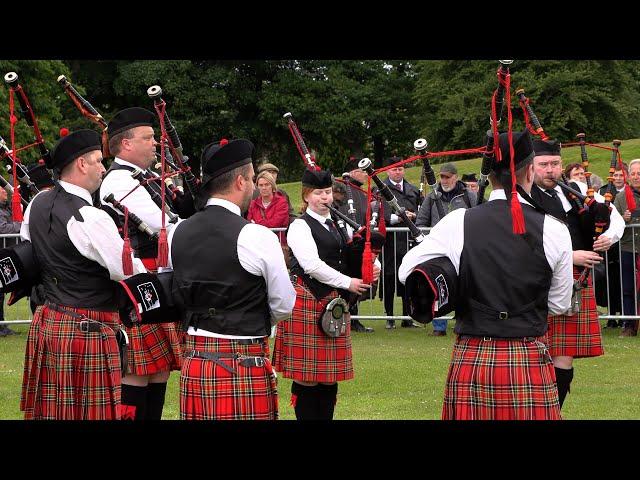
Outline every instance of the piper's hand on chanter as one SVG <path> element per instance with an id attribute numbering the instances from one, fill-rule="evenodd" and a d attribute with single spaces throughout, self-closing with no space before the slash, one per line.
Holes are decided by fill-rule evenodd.
<path id="1" fill-rule="evenodd" d="M 360 279 L 356 278 L 352 278 L 349 286 L 348 291 L 357 294 L 361 294 L 365 292 L 370 288 L 371 288 L 371 285 L 366 284 Z"/>
<path id="2" fill-rule="evenodd" d="M 611 247 L 612 243 L 611 239 L 609 237 L 602 235 L 600 235 L 596 241 L 595 239 L 593 246 L 593 250 L 597 252 L 600 251 L 606 251 Z"/>
<path id="3" fill-rule="evenodd" d="M 595 264 L 599 264 L 602 260 L 601 256 L 595 252 L 582 250 L 577 250 L 573 252 L 573 265 L 581 267 L 587 267 L 592 268 Z"/>
<path id="4" fill-rule="evenodd" d="M 413 221 L 415 220 L 417 216 L 416 213 L 413 212 L 409 210 L 406 210 L 405 212 L 409 220 Z"/>

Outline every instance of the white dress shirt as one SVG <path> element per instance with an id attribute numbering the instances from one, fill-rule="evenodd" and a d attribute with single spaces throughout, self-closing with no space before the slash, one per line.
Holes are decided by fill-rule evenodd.
<path id="1" fill-rule="evenodd" d="M 110 172 L 104 179 L 100 188 L 100 201 L 109 208 L 114 208 L 109 204 L 104 202 L 103 199 L 108 194 L 113 193 L 114 197 L 150 227 L 155 232 L 159 232 L 162 226 L 162 221 L 161 210 L 152 199 L 145 187 L 140 185 L 138 181 L 131 176 L 131 171 L 124 169 L 118 169 Z M 119 158 L 115 156 L 114 162 L 122 165 L 140 169 L 135 165 Z M 174 224 L 170 223 L 170 218 L 165 214 L 165 226 L 168 231 L 174 227 Z M 163 182 L 154 182 L 159 186 L 164 187 Z M 121 200 L 126 194 L 130 194 L 122 200 Z M 128 193 L 135 189 L 131 194 Z"/>
<path id="2" fill-rule="evenodd" d="M 324 261 L 320 259 L 317 247 L 310 228 L 305 220 L 300 218 L 295 220 L 290 224 L 287 236 L 287 243 L 304 272 L 320 282 L 336 288 L 348 289 L 352 278 L 344 274 L 327 265 Z M 328 232 L 330 227 L 324 222 L 331 218 L 329 213 L 325 216 L 318 214 L 307 208 L 306 213 L 313 218 L 320 222 Z M 347 225 L 348 231 L 351 228 Z"/>
<path id="3" fill-rule="evenodd" d="M 625 225 L 624 220 L 616 208 L 612 207 L 609 228 L 601 234 L 610 238 L 612 243 L 618 242 L 624 233 Z M 554 189 L 557 193 L 562 202 L 565 212 L 570 211 L 572 207 L 564 192 L 560 186 L 556 185 Z M 572 181 L 577 184 L 582 194 L 586 195 L 587 191 L 587 184 L 576 180 Z M 597 192 L 594 192 L 594 199 L 600 203 L 605 203 L 604 197 Z M 545 189 L 538 186 L 544 193 Z"/>
<path id="4" fill-rule="evenodd" d="M 108 270 L 112 280 L 119 281 L 128 277 L 123 274 L 122 257 L 123 241 L 118 232 L 117 227 L 110 216 L 102 210 L 92 206 L 91 194 L 85 189 L 76 185 L 60 180 L 59 183 L 66 192 L 78 196 L 90 204 L 82 207 L 78 210 L 84 221 L 80 221 L 72 216 L 67 224 L 67 232 L 71 241 L 81 255 L 88 259 L 96 262 Z M 29 219 L 33 200 L 28 206 L 25 212 L 20 233 L 22 239 L 31 241 L 29 230 Z M 135 258 L 132 253 L 133 269 L 133 274 L 145 273 L 146 269 L 139 258 Z M 46 193 L 41 191 L 38 195 Z"/>
<path id="5" fill-rule="evenodd" d="M 402 222 L 402 220 L 397 214 L 393 213 L 391 213 L 390 217 L 390 221 L 391 225 L 395 225 Z M 394 188 L 399 186 L 400 190 L 403 190 L 403 180 L 402 180 L 398 183 L 395 182 L 389 178 L 389 182 L 391 183 Z"/>
<path id="6" fill-rule="evenodd" d="M 560 314 L 565 312 L 570 308 L 573 282 L 573 255 L 570 235 L 566 225 L 549 215 L 545 215 L 543 226 L 543 247 L 547 261 L 553 273 L 549 292 L 548 301 L 549 314 Z M 436 224 L 422 242 L 410 250 L 403 259 L 398 272 L 398 279 L 404 284 L 408 276 L 416 266 L 430 259 L 442 256 L 449 257 L 459 275 L 460 259 L 464 244 L 464 219 L 467 209 L 455 209 Z M 504 189 L 498 189 L 491 192 L 489 200 L 506 199 Z M 524 204 L 529 203 L 518 194 L 519 201 Z M 527 262 L 526 257 L 522 262 Z"/>
<path id="7" fill-rule="evenodd" d="M 275 233 L 261 225 L 249 223 L 242 228 L 238 237 L 237 248 L 238 258 L 242 268 L 251 274 L 263 277 L 266 283 L 268 303 L 271 311 L 273 324 L 288 317 L 292 312 L 296 297 L 295 290 L 290 280 L 279 239 Z M 196 329 L 190 327 L 187 333 L 191 335 L 198 335 L 211 337 L 244 339 L 261 338 L 260 336 L 234 336 L 215 333 L 200 328 Z M 224 199 L 216 198 L 210 198 L 206 205 L 214 205 L 221 206 L 240 216 L 242 212 L 237 205 Z M 169 256 L 169 265 L 172 269 L 171 250 L 173 236 L 177 228 L 173 228 L 168 234 Z M 183 222 L 179 221 L 176 227 Z"/>

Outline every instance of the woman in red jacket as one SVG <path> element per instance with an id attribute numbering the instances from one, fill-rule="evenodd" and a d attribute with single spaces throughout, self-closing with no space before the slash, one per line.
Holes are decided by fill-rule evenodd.
<path id="1" fill-rule="evenodd" d="M 281 193 L 277 192 L 277 187 L 273 176 L 268 171 L 264 171 L 257 175 L 256 182 L 260 195 L 251 202 L 248 212 L 247 219 L 254 223 L 263 225 L 270 228 L 285 227 L 289 226 L 289 210 L 286 198 Z M 282 244 L 286 244 L 284 232 L 277 232 Z"/>

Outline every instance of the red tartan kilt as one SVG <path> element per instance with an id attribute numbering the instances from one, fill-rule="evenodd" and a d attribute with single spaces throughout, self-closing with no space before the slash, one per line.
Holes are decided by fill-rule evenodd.
<path id="1" fill-rule="evenodd" d="M 565 315 L 549 315 L 548 320 L 548 329 L 545 340 L 549 348 L 551 356 L 570 356 L 575 358 L 600 356 L 604 354 L 601 331 L 591 276 L 588 277 L 588 286 L 583 289 L 580 310 L 576 315 L 569 316 Z M 582 270 L 574 268 L 574 278 L 578 278 Z"/>
<path id="2" fill-rule="evenodd" d="M 196 351 L 238 353 L 243 355 L 265 357 L 265 366 L 243 366 L 234 358 L 224 358 L 217 360 L 236 370 L 235 375 L 211 360 L 198 358 L 184 358 L 180 378 L 180 419 L 185 420 L 278 420 L 278 402 L 276 377 L 269 359 L 268 339 L 265 337 L 262 344 L 242 345 L 231 339 L 225 339 L 195 335 L 186 335 L 185 352 Z"/>
<path id="3" fill-rule="evenodd" d="M 77 327 L 78 320 L 44 306 L 38 306 L 28 334 L 20 408 L 25 414 L 25 419 L 64 420 L 109 420 L 120 419 L 119 409 L 121 393 L 121 365 L 115 332 L 120 326 L 118 312 L 105 312 L 67 307 L 61 307 L 84 315 L 103 324 L 100 332 L 81 332 Z"/>
<path id="4" fill-rule="evenodd" d="M 182 345 L 184 341 L 183 332 L 179 330 L 179 326 L 175 323 L 163 323 L 159 324 L 139 325 L 129 328 L 124 328 L 129 338 L 128 361 L 128 374 L 140 375 L 144 376 L 166 371 L 181 369 L 182 361 Z"/>
<path id="5" fill-rule="evenodd" d="M 561 420 L 555 373 L 551 359 L 543 342 L 538 339 L 529 341 L 500 339 L 485 340 L 481 338 L 463 339 L 458 338 L 455 343 L 446 384 L 442 414 L 442 420 Z"/>
<path id="6" fill-rule="evenodd" d="M 323 333 L 318 324 L 319 317 L 327 303 L 337 296 L 337 291 L 333 292 L 321 301 L 317 301 L 308 289 L 302 284 L 302 280 L 298 278 L 294 286 L 296 293 L 296 302 L 291 316 L 277 324 L 273 358 L 274 369 L 286 378 L 308 382 L 334 383 L 340 381 L 352 379 L 354 375 L 352 360 L 352 347 L 350 333 L 350 322 L 347 322 L 347 334 L 339 337 L 332 338 Z"/>

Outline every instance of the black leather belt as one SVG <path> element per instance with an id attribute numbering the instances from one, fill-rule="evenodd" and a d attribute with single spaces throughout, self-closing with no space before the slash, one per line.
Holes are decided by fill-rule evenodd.
<path id="1" fill-rule="evenodd" d="M 234 375 L 237 373 L 232 367 L 220 361 L 221 358 L 230 358 L 236 360 L 241 365 L 245 367 L 263 367 L 265 364 L 265 358 L 258 356 L 246 356 L 238 353 L 222 352 L 209 352 L 192 350 L 185 355 L 186 358 L 198 358 L 212 361 Z"/>
<path id="2" fill-rule="evenodd" d="M 539 337 L 494 337 L 484 336 L 462 335 L 457 336 L 460 340 L 475 339 L 481 339 L 485 341 L 501 340 L 518 341 L 522 341 L 527 342 L 534 341 Z"/>

